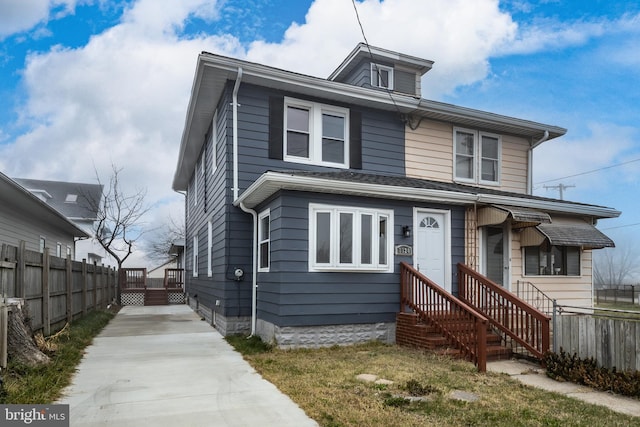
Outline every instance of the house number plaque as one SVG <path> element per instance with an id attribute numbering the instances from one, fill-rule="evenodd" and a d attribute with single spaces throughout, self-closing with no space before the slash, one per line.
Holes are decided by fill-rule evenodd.
<path id="1" fill-rule="evenodd" d="M 413 250 L 412 246 L 406 245 L 396 245 L 395 248 L 395 255 L 400 256 L 412 256 L 413 254 Z"/>

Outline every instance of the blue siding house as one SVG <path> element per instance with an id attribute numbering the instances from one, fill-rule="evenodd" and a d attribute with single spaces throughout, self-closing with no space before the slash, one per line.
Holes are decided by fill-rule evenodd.
<path id="1" fill-rule="evenodd" d="M 185 287 L 190 305 L 224 334 L 251 332 L 282 347 L 331 345 L 373 340 L 395 342 L 396 317 L 400 309 L 400 262 L 411 264 L 452 295 L 458 295 L 458 263 L 466 263 L 486 274 L 496 269 L 492 257 L 482 254 L 486 241 L 496 236 L 480 228 L 501 226 L 499 238 L 519 257 L 523 250 L 512 243 L 523 215 L 534 217 L 524 225 L 534 228 L 524 244 L 553 245 L 540 228 L 549 214 L 589 218 L 579 245 L 584 251 L 613 244 L 607 239 L 590 244 L 598 234 L 591 220 L 615 216 L 620 213 L 609 208 L 534 197 L 526 190 L 528 171 L 511 173 L 508 162 L 517 162 L 538 144 L 565 134 L 562 128 L 425 100 L 420 97 L 422 76 L 434 65 L 431 61 L 360 44 L 327 80 L 204 52 L 199 55 L 172 188 L 185 194 L 186 222 L 185 251 Z M 477 167 L 482 178 L 473 182 L 463 172 L 475 173 Z M 481 148 L 463 145 L 477 137 Z M 501 283 L 506 289 L 517 273 Z"/>

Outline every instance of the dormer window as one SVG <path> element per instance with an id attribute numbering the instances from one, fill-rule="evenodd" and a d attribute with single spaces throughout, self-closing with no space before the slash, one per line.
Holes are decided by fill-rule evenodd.
<path id="1" fill-rule="evenodd" d="M 393 68 L 388 66 L 372 63 L 371 66 L 371 86 L 376 87 L 393 90 L 394 72 Z"/>

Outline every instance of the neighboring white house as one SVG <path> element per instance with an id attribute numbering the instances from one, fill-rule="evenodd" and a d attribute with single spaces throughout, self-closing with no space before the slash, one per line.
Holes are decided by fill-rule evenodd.
<path id="1" fill-rule="evenodd" d="M 178 268 L 177 258 L 175 258 L 168 261 L 161 265 L 149 270 L 147 274 L 147 278 L 155 278 L 164 279 L 165 275 L 165 269 L 174 269 Z"/>

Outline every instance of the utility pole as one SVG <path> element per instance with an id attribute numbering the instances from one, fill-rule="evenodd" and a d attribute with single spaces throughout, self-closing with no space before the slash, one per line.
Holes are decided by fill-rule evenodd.
<path id="1" fill-rule="evenodd" d="M 546 189 L 555 189 L 559 190 L 559 192 L 560 200 L 564 200 L 564 190 L 566 189 L 575 187 L 575 185 L 565 185 L 561 183 L 557 185 L 549 185 L 551 186 L 544 185 L 545 190 Z"/>

